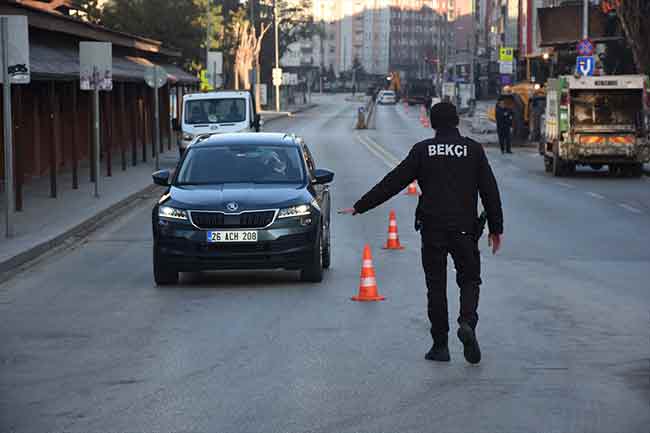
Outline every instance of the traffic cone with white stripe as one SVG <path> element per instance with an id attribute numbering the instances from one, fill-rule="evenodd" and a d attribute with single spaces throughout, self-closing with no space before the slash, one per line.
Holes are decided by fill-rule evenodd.
<path id="1" fill-rule="evenodd" d="M 415 181 L 410 184 L 409 184 L 408 188 L 406 192 L 406 195 L 417 196 L 419 195 L 417 184 Z"/>
<path id="2" fill-rule="evenodd" d="M 400 250 L 404 249 L 400 242 L 398 232 L 396 217 L 395 211 L 391 209 L 389 220 L 388 239 L 386 244 L 382 249 L 395 250 Z"/>
<path id="3" fill-rule="evenodd" d="M 374 269 L 370 247 L 366 244 L 364 249 L 362 266 L 360 279 L 359 294 L 350 298 L 354 301 L 380 301 L 386 298 L 378 294 L 375 271 Z"/>

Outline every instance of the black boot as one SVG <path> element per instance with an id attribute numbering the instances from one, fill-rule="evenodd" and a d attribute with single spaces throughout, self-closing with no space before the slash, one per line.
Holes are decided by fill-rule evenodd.
<path id="1" fill-rule="evenodd" d="M 439 346 L 433 345 L 429 352 L 425 355 L 425 359 L 430 361 L 449 362 L 450 358 L 449 350 L 447 345 Z"/>
<path id="2" fill-rule="evenodd" d="M 429 351 L 425 356 L 425 360 L 444 362 L 450 362 L 450 356 L 448 346 L 448 339 L 446 334 L 442 336 L 438 335 L 434 338 L 434 343 L 432 347 Z"/>
<path id="3" fill-rule="evenodd" d="M 462 322 L 458 330 L 457 335 L 460 340 L 464 346 L 464 356 L 468 363 L 477 364 L 481 361 L 481 353 L 479 345 L 476 336 L 475 331 L 471 328 L 469 324 Z"/>

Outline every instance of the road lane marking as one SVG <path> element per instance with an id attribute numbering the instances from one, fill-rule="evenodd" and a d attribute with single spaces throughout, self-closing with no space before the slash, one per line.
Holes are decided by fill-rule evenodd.
<path id="1" fill-rule="evenodd" d="M 619 203 L 618 205 L 622 208 L 634 213 L 641 214 L 639 213 L 643 213 L 643 211 L 639 209 L 624 203 Z"/>
<path id="2" fill-rule="evenodd" d="M 557 180 L 556 184 L 567 188 L 572 189 L 576 187 L 572 185 L 564 182 L 558 181 Z"/>
<path id="3" fill-rule="evenodd" d="M 606 198 L 602 195 L 594 192 L 586 192 L 586 194 L 590 196 L 601 200 L 605 199 Z"/>
<path id="4" fill-rule="evenodd" d="M 391 169 L 399 164 L 399 160 L 396 158 L 382 146 L 374 141 L 372 138 L 357 133 L 357 138 L 366 148 L 383 162 Z"/>

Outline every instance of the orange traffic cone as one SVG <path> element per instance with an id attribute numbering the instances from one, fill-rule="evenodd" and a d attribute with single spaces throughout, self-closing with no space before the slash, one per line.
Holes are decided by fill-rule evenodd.
<path id="1" fill-rule="evenodd" d="M 382 249 L 396 250 L 400 250 L 404 249 L 400 242 L 399 238 L 396 218 L 395 211 L 391 209 L 389 220 L 388 239 L 386 244 Z"/>
<path id="2" fill-rule="evenodd" d="M 409 184 L 406 194 L 407 195 L 416 196 L 420 195 L 419 194 L 416 182 L 411 182 L 413 183 Z"/>
<path id="3" fill-rule="evenodd" d="M 359 295 L 350 298 L 354 301 L 380 301 L 385 299 L 385 297 L 379 295 L 378 292 L 374 267 L 372 261 L 372 257 L 370 247 L 366 243 L 363 254 L 363 260 L 360 279 Z"/>

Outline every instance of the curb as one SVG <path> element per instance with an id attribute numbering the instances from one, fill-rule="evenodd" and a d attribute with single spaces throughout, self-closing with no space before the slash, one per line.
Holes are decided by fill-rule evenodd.
<path id="1" fill-rule="evenodd" d="M 141 199 L 145 199 L 148 194 L 152 194 L 157 190 L 162 187 L 152 184 L 132 194 L 103 210 L 83 221 L 74 227 L 58 235 L 51 239 L 36 245 L 23 252 L 16 255 L 0 263 L 0 282 L 4 282 L 20 271 L 24 265 L 39 258 L 51 250 L 56 248 L 66 243 L 72 238 L 80 238 L 86 236 L 104 224 L 106 219 L 116 215 L 123 211 L 132 204 Z"/>
<path id="2" fill-rule="evenodd" d="M 314 108 L 318 106 L 318 104 L 314 103 L 301 107 L 291 112 L 284 112 L 281 114 L 273 117 L 267 120 L 265 118 L 264 123 L 264 125 L 268 124 L 276 120 L 283 118 L 289 117 L 294 113 L 300 113 Z"/>

